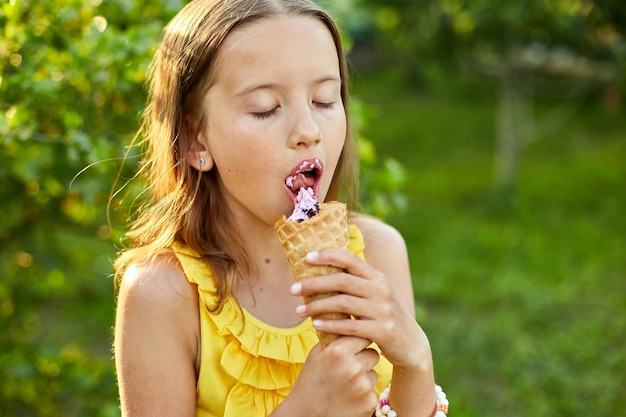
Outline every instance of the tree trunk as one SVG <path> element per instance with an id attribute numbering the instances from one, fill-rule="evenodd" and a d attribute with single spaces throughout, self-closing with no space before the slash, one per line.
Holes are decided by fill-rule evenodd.
<path id="1" fill-rule="evenodd" d="M 522 97 L 521 88 L 518 76 L 514 67 L 510 62 L 510 58 L 506 60 L 501 77 L 500 98 L 500 103 L 497 118 L 497 140 L 495 154 L 495 167 L 496 183 L 499 189 L 505 191 L 512 191 L 515 187 L 517 175 L 519 156 L 521 145 L 521 130 L 523 121 L 519 119 L 521 115 Z"/>

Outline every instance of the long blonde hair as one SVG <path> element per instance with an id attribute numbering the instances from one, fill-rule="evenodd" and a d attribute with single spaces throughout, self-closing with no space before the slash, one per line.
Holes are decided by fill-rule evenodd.
<path id="1" fill-rule="evenodd" d="M 131 264 L 152 259 L 167 250 L 175 242 L 185 245 L 198 253 L 212 268 L 218 287 L 218 303 L 208 308 L 218 310 L 233 292 L 237 276 L 249 267 L 240 236 L 234 236 L 225 212 L 215 170 L 203 173 L 189 166 L 185 159 L 191 147 L 190 120 L 201 130 L 206 122 L 201 113 L 201 99 L 214 81 L 214 61 L 218 50 L 229 33 L 238 27 L 265 17 L 280 15 L 306 15 L 319 19 L 331 32 L 337 51 L 342 82 L 341 94 L 348 122 L 344 146 L 326 200 L 345 199 L 350 208 L 357 202 L 357 155 L 349 117 L 347 66 L 337 27 L 327 13 L 308 0 L 194 0 L 181 10 L 165 28 L 161 44 L 151 64 L 148 105 L 144 113 L 139 145 L 145 147 L 145 153 L 138 174 L 147 184 L 148 200 L 138 211 L 125 238 L 129 246 L 121 251 L 114 265 L 117 281 Z"/>

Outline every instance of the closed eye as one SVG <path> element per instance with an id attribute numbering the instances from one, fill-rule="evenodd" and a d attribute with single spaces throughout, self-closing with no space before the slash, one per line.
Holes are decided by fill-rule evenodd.
<path id="1" fill-rule="evenodd" d="M 333 109 L 335 105 L 335 103 L 334 102 L 328 103 L 319 102 L 315 102 L 314 104 L 319 107 L 325 109 Z"/>
<path id="2" fill-rule="evenodd" d="M 272 109 L 264 112 L 261 112 L 253 113 L 253 116 L 261 120 L 266 119 L 272 116 L 277 113 L 278 109 L 278 107 L 276 107 Z"/>

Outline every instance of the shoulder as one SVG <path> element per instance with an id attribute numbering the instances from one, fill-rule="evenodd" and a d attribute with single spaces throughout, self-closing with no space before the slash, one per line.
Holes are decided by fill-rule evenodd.
<path id="1" fill-rule="evenodd" d="M 199 322 L 197 287 L 187 280 L 175 257 L 168 255 L 161 255 L 152 260 L 131 265 L 122 277 L 119 288 L 117 307 L 117 326 L 129 327 L 138 338 L 154 336 L 149 332 L 171 332 L 170 336 L 176 334 L 178 340 L 184 342 L 189 349 L 195 349 L 194 341 L 197 337 Z"/>
<path id="2" fill-rule="evenodd" d="M 196 292 L 193 285 L 186 278 L 178 262 L 173 255 L 165 254 L 145 262 L 132 264 L 126 271 L 121 279 L 119 291 L 120 296 L 131 296 L 135 298 L 139 301 L 143 300 L 149 302 L 156 299 L 163 301 L 164 298 L 176 303 L 185 302 L 196 297 Z"/>
<path id="3" fill-rule="evenodd" d="M 140 327 L 138 333 L 142 334 L 152 330 L 163 331 L 168 330 L 178 332 L 188 341 L 194 338 L 199 320 L 197 287 L 187 280 L 175 257 L 168 254 L 159 256 L 152 260 L 134 264 L 129 267 L 122 277 L 119 288 L 117 307 L 117 313 L 118 325 L 122 324 Z"/>
<path id="4" fill-rule="evenodd" d="M 407 248 L 404 238 L 397 229 L 377 218 L 366 215 L 359 214 L 351 216 L 351 221 L 361 230 L 366 248 L 364 252 L 367 263 L 380 272 L 384 274 L 409 311 L 414 311 L 413 290 Z"/>
<path id="5" fill-rule="evenodd" d="M 372 254 L 383 252 L 384 253 L 401 251 L 406 253 L 406 245 L 403 237 L 397 229 L 377 218 L 372 216 L 361 214 L 356 214 L 351 217 L 351 222 L 358 227 L 363 236 L 368 257 Z"/>
<path id="6" fill-rule="evenodd" d="M 199 363 L 199 326 L 198 295 L 194 285 L 188 282 L 173 256 L 160 256 L 153 260 L 131 265 L 120 281 L 115 329 L 115 355 L 123 414 L 132 414 L 141 410 L 155 416 L 166 415 L 191 415 L 195 409 L 195 384 Z"/>

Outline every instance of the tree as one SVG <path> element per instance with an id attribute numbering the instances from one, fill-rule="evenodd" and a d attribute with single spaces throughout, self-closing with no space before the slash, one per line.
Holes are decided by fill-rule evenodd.
<path id="1" fill-rule="evenodd" d="M 547 90 L 563 96 L 571 95 L 572 89 L 584 91 L 595 88 L 624 84 L 624 45 L 625 11 L 619 1 L 599 2 L 577 0 L 502 2 L 455 0 L 430 0 L 415 2 L 392 0 L 363 0 L 373 11 L 374 20 L 389 41 L 419 65 L 421 61 L 435 59 L 449 71 L 462 71 L 495 82 L 498 87 L 500 98 L 496 134 L 496 181 L 501 188 L 509 189 L 514 186 L 520 150 L 525 142 L 535 139 L 538 135 L 534 118 L 529 98 L 538 92 Z M 555 123 L 553 119 L 545 121 L 551 126 Z M 559 89 L 566 83 L 567 89 Z M 563 112 L 556 112 L 560 118 Z"/>
<path id="2" fill-rule="evenodd" d="M 0 284 L 0 326 L 3 336 L 0 342 L 0 414 L 31 416 L 76 415 L 108 416 L 117 414 L 116 388 L 110 352 L 113 298 L 110 261 L 114 250 L 113 242 L 124 226 L 123 214 L 112 210 L 112 223 L 107 220 L 106 208 L 110 193 L 121 164 L 119 160 L 138 126 L 138 115 L 145 102 L 143 82 L 149 59 L 165 21 L 182 5 L 182 1 L 150 2 L 60 0 L 52 2 L 12 0 L 0 5 L 0 149 L 3 159 L 0 169 L 0 270 L 3 278 Z M 132 158 L 122 173 L 122 179 L 131 176 L 135 169 Z M 109 224 L 121 225 L 117 232 Z"/>
<path id="3" fill-rule="evenodd" d="M 112 0 L 9 0 L 0 5 L 0 196 L 0 345 L 0 415 L 40 416 L 119 416 L 115 379 L 110 349 L 114 302 L 111 260 L 118 240 L 124 232 L 128 210 L 119 206 L 117 197 L 108 211 L 111 194 L 135 175 L 140 149 L 127 149 L 139 126 L 139 116 L 147 100 L 144 83 L 149 63 L 165 24 L 188 1 Z M 364 206 L 371 212 L 385 214 L 397 197 L 402 177 L 402 169 L 389 161 L 381 168 L 376 166 L 376 151 L 364 141 L 365 180 L 370 191 Z M 140 183 L 133 182 L 121 191 L 130 204 L 142 192 Z M 358 109 L 354 117 L 363 125 Z"/>

